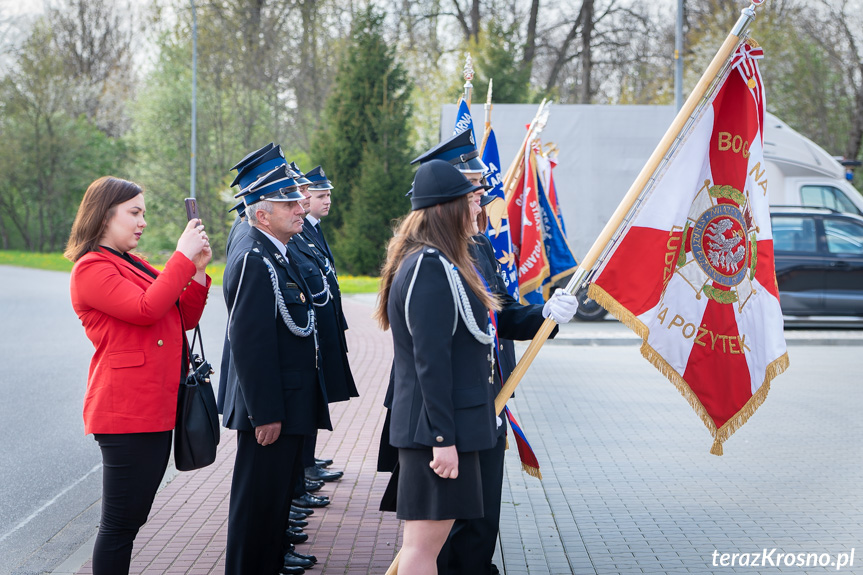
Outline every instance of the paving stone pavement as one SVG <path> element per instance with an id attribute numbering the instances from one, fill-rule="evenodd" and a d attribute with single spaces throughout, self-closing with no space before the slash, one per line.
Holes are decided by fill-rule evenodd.
<path id="1" fill-rule="evenodd" d="M 863 552 L 863 488 L 860 484 L 863 428 L 858 414 L 863 405 L 858 347 L 795 347 L 790 351 L 791 369 L 774 380 L 767 400 L 750 421 L 725 443 L 725 456 L 710 456 L 711 438 L 697 416 L 669 382 L 641 358 L 637 347 L 592 347 L 560 346 L 543 348 L 511 405 L 541 461 L 542 482 L 520 473 L 517 457 L 507 456 L 501 535 L 504 566 L 507 574 L 756 573 L 836 573 L 836 567 L 771 566 L 778 553 L 833 553 Z M 713 566 L 713 553 L 762 553 L 765 548 L 770 559 L 764 567 Z M 863 558 L 856 554 L 855 566 L 848 565 L 841 572 L 863 574 Z"/>
<path id="2" fill-rule="evenodd" d="M 711 439 L 704 426 L 675 388 L 640 356 L 636 342 L 630 345 L 544 346 L 510 405 L 526 432 L 542 466 L 543 481 L 522 473 L 515 449 L 507 455 L 497 564 L 506 575 L 539 574 L 816 573 L 837 572 L 836 567 L 714 566 L 712 554 L 735 553 L 784 553 L 848 553 L 860 546 L 854 565 L 843 568 L 841 573 L 863 573 L 863 490 L 860 486 L 863 393 L 859 385 L 861 369 L 859 346 L 796 346 L 791 349 L 791 368 L 773 382 L 769 397 L 753 418 L 726 443 L 724 457 L 710 456 Z M 310 517 L 309 542 L 299 549 L 317 555 L 320 562 L 309 574 L 384 574 L 401 543 L 400 525 L 394 516 L 376 510 L 389 475 L 375 473 L 378 437 L 383 418 L 382 400 L 391 360 L 390 336 L 374 327 L 369 298 L 349 298 L 345 301 L 351 362 L 362 397 L 332 407 L 335 432 L 321 432 L 318 453 L 333 458 L 346 477 L 323 488 L 334 503 Z M 225 432 L 216 464 L 198 471 L 177 474 L 158 495 L 150 519 L 135 541 L 132 574 L 223 574 L 228 497 L 235 445 L 233 433 Z M 76 572 L 91 574 L 89 562 Z"/>

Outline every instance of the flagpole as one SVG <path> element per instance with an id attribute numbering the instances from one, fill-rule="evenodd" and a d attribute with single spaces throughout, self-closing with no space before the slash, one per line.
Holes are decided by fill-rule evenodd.
<path id="1" fill-rule="evenodd" d="M 485 114 L 484 123 L 484 133 L 479 152 L 480 157 L 482 158 L 489 135 L 491 124 L 491 120 L 493 80 L 494 79 L 490 78 L 488 87 L 486 103 L 484 105 Z"/>
<path id="2" fill-rule="evenodd" d="M 762 4 L 765 0 L 752 0 L 752 4 L 741 11 L 741 16 L 680 110 L 669 128 L 587 254 L 582 260 L 564 290 L 572 295 L 583 282 L 635 203 L 639 198 L 653 175 L 682 133 L 693 114 L 707 96 L 716 79 L 720 76 L 730 57 L 746 37 L 750 25 L 755 18 L 755 7 Z M 496 414 L 500 414 L 542 346 L 548 338 L 556 324 L 550 316 L 545 320 L 495 400 Z"/>
<path id="3" fill-rule="evenodd" d="M 543 99 L 537 112 L 530 124 L 524 139 L 506 173 L 503 180 L 502 189 L 507 203 L 511 195 L 510 188 L 513 181 L 517 181 L 518 177 L 514 177 L 515 172 L 522 168 L 522 162 L 524 154 L 524 150 L 531 138 L 543 129 L 548 116 L 547 105 L 547 100 Z"/>

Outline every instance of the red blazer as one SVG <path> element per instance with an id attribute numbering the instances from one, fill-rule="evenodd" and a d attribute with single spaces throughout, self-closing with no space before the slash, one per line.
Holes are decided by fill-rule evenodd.
<path id="1" fill-rule="evenodd" d="M 131 433 L 164 431 L 174 429 L 178 389 L 182 371 L 182 352 L 183 344 L 180 312 L 175 304 L 179 299 L 184 328 L 193 329 L 203 313 L 211 280 L 208 276 L 205 287 L 190 279 L 196 274 L 196 267 L 185 255 L 175 251 L 161 273 L 144 262 L 145 266 L 158 276 L 154 279 L 122 258 L 102 249 L 86 254 L 76 262 L 71 274 L 71 298 L 73 306 L 96 350 L 91 361 L 83 413 L 86 433 Z"/>

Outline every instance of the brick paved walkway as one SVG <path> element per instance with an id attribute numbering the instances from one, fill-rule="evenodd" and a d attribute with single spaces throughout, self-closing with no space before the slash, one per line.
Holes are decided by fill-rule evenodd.
<path id="1" fill-rule="evenodd" d="M 389 475 L 375 473 L 379 435 L 384 415 L 382 405 L 392 357 L 390 334 L 380 331 L 370 318 L 371 307 L 345 298 L 344 305 L 350 328 L 347 333 L 350 360 L 361 397 L 331 406 L 334 432 L 321 431 L 318 440 L 318 454 L 334 459 L 334 468 L 345 470 L 345 477 L 339 481 L 326 484 L 320 493 L 331 496 L 332 505 L 314 511 L 305 530 L 310 537 L 308 542 L 298 546 L 299 552 L 316 554 L 320 563 L 309 573 L 357 575 L 386 572 L 401 543 L 400 526 L 394 515 L 377 511 Z M 223 574 L 226 541 L 229 493 L 236 445 L 234 432 L 226 431 L 222 436 L 216 463 L 195 472 L 179 473 L 157 496 L 148 521 L 136 538 L 131 569 L 132 574 L 158 575 L 187 573 L 191 575 Z M 82 575 L 92 573 L 89 561 L 77 572 Z"/>

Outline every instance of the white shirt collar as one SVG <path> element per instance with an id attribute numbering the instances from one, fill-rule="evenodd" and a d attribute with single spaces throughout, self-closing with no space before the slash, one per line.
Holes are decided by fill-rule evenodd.
<path id="1" fill-rule="evenodd" d="M 261 233 L 271 240 L 283 257 L 287 260 L 286 249 L 286 245 L 270 234 L 263 229 L 257 228 Z"/>
<path id="2" fill-rule="evenodd" d="M 317 225 L 317 224 L 321 221 L 310 214 L 308 214 L 304 217 L 311 223 L 313 227 Z"/>

